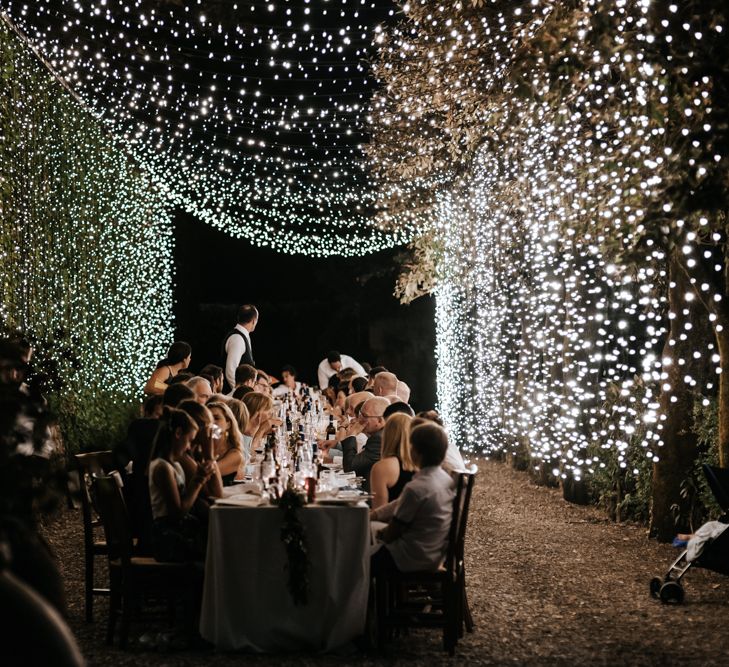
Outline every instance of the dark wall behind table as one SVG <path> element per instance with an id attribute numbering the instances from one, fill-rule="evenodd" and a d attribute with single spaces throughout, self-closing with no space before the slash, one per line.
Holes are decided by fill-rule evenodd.
<path id="1" fill-rule="evenodd" d="M 336 349 L 359 360 L 386 366 L 409 384 L 412 390 L 411 402 L 416 410 L 431 408 L 435 403 L 435 363 L 434 302 L 432 298 L 422 298 L 407 306 L 400 305 L 392 295 L 397 272 L 396 251 L 386 251 L 358 258 L 318 259 L 280 254 L 231 237 L 185 214 L 176 215 L 176 266 L 175 311 L 178 339 L 189 341 L 193 348 L 192 371 L 209 362 L 219 363 L 221 339 L 234 325 L 237 308 L 241 303 L 255 303 L 259 309 L 260 320 L 252 339 L 255 360 L 259 367 L 278 376 L 282 365 L 288 363 L 296 367 L 302 380 L 315 384 L 317 365 L 329 349 Z"/>

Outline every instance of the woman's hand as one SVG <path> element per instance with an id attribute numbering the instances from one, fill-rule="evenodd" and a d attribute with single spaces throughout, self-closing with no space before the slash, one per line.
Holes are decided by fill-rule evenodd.
<path id="1" fill-rule="evenodd" d="M 201 463 L 198 462 L 195 477 L 202 486 L 214 475 L 217 465 L 216 461 L 208 460 Z"/>

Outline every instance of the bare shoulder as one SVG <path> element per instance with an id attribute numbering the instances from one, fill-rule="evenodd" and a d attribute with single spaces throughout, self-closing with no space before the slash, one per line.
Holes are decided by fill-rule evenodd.
<path id="1" fill-rule="evenodd" d="M 399 473 L 399 466 L 396 457 L 385 457 L 387 458 L 381 459 L 374 464 L 372 468 L 372 473 L 375 473 L 375 470 L 379 474 L 390 476 L 394 474 L 396 477 Z"/>

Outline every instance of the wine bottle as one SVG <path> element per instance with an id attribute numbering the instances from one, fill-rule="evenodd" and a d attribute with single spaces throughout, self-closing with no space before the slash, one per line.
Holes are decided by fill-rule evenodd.
<path id="1" fill-rule="evenodd" d="M 326 429 L 326 441 L 332 440 L 332 441 L 336 439 L 336 428 L 334 424 L 334 420 L 333 415 L 329 415 L 329 421 L 328 425 Z"/>

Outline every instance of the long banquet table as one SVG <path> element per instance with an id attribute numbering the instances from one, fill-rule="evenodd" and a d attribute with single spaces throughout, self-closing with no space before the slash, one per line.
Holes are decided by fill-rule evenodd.
<path id="1" fill-rule="evenodd" d="M 245 649 L 263 652 L 301 650 L 330 651 L 346 644 L 363 632 L 366 618 L 369 578 L 369 512 L 366 506 L 307 506 L 298 510 L 308 543 L 310 566 L 310 588 L 308 604 L 296 607 L 287 588 L 286 553 L 280 537 L 283 514 L 276 506 L 240 507 L 218 505 L 211 508 L 200 629 L 201 635 L 221 650 Z"/>

